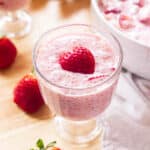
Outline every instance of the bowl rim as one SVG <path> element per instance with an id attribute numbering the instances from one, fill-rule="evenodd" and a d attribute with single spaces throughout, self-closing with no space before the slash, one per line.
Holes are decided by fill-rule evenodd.
<path id="1" fill-rule="evenodd" d="M 126 39 L 130 41 L 135 44 L 137 44 L 142 47 L 145 48 L 150 48 L 150 46 L 149 45 L 145 45 L 145 44 L 133 38 L 129 37 L 124 33 L 120 31 L 120 30 L 116 28 L 111 24 L 109 24 L 109 23 L 105 18 L 101 10 L 98 5 L 98 0 L 92 0 L 92 4 L 91 2 L 93 9 L 95 9 L 96 12 L 99 18 L 112 30 L 111 33 L 113 31 L 114 32 L 120 36 L 121 36 Z"/>

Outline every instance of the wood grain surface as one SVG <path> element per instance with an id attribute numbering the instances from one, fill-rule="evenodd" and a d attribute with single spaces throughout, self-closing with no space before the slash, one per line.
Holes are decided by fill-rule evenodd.
<path id="1" fill-rule="evenodd" d="M 0 71 L 0 144 L 0 150 L 29 150 L 35 143 L 38 138 L 43 138 L 47 142 L 53 140 L 57 140 L 58 145 L 64 150 L 99 150 L 100 148 L 99 140 L 94 141 L 88 145 L 84 147 L 80 147 L 77 145 L 71 145 L 66 142 L 61 140 L 56 134 L 53 122 L 53 118 L 50 112 L 45 105 L 40 111 L 33 115 L 26 114 L 19 109 L 13 102 L 13 90 L 18 81 L 22 78 L 22 76 L 28 73 L 32 70 L 32 51 L 37 40 L 41 35 L 44 32 L 51 28 L 61 25 L 71 23 L 90 23 L 90 1 L 88 0 L 36 0 L 32 0 L 32 1 L 27 11 L 29 12 L 32 17 L 32 29 L 29 35 L 22 39 L 16 40 L 17 39 L 12 39 L 16 46 L 18 50 L 18 54 L 15 62 L 10 68 L 6 70 Z"/>

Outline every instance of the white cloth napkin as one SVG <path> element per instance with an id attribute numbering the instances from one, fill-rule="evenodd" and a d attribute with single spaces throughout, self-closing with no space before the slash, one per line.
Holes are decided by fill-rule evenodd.
<path id="1" fill-rule="evenodd" d="M 104 144 L 106 148 L 103 149 L 106 150 L 150 150 L 150 100 L 148 96 L 146 100 L 146 94 L 145 97 L 141 91 L 140 93 L 139 87 L 136 86 L 133 76 L 129 73 L 125 73 L 121 73 L 121 74 L 117 89 L 116 91 L 111 105 L 106 113 L 106 118 L 108 126 L 105 134 L 105 138 L 106 140 Z M 110 143 L 114 143 L 113 145 Z"/>

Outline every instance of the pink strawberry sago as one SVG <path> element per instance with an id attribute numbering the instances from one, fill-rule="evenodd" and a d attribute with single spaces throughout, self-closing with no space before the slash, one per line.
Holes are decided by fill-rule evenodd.
<path id="1" fill-rule="evenodd" d="M 150 46 L 150 0 L 99 0 L 99 7 L 102 9 L 106 19 L 113 25 L 120 30 L 125 34 L 130 37 L 138 41 L 139 42 L 144 44 Z"/>
<path id="2" fill-rule="evenodd" d="M 70 32 L 66 34 L 62 31 L 68 28 L 75 28 L 72 24 L 71 26 L 67 26 L 61 29 L 58 28 L 45 34 L 39 42 L 33 53 L 33 59 L 37 75 L 42 93 L 47 105 L 58 115 L 71 120 L 76 120 L 78 121 L 92 119 L 100 114 L 109 106 L 113 92 L 116 86 L 121 66 L 122 56 L 113 43 L 114 41 L 111 42 L 103 37 L 103 34 L 95 33 L 87 33 L 86 30 L 81 31 L 82 28 L 88 29 L 89 27 L 85 25 L 75 25 L 80 28 L 78 31 L 70 30 Z M 76 73 L 62 69 L 59 63 L 59 54 L 65 51 L 69 51 L 76 47 L 81 47 L 79 46 L 89 49 L 93 55 L 95 60 L 95 72 L 91 74 Z"/>
<path id="3" fill-rule="evenodd" d="M 27 4 L 28 4 L 30 0 L 0 0 L 0 9 L 2 9 L 8 11 L 14 11 L 19 9 L 23 7 Z"/>

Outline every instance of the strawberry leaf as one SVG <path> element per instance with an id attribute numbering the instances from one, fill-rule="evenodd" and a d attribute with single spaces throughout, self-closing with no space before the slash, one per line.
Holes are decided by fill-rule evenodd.
<path id="1" fill-rule="evenodd" d="M 53 147 L 55 146 L 56 142 L 57 141 L 52 141 L 54 142 L 51 142 L 47 145 L 45 149 L 47 150 L 48 148 Z"/>
<path id="2" fill-rule="evenodd" d="M 44 150 L 44 143 L 42 139 L 38 139 L 38 140 L 36 144 L 37 146 L 40 150 Z"/>
<path id="3" fill-rule="evenodd" d="M 51 147 L 52 148 L 55 146 L 56 142 L 57 141 L 53 141 L 48 144 L 45 146 L 43 140 L 42 139 L 38 139 L 36 143 L 36 148 L 32 148 L 29 150 L 49 150 L 47 149 Z"/>

